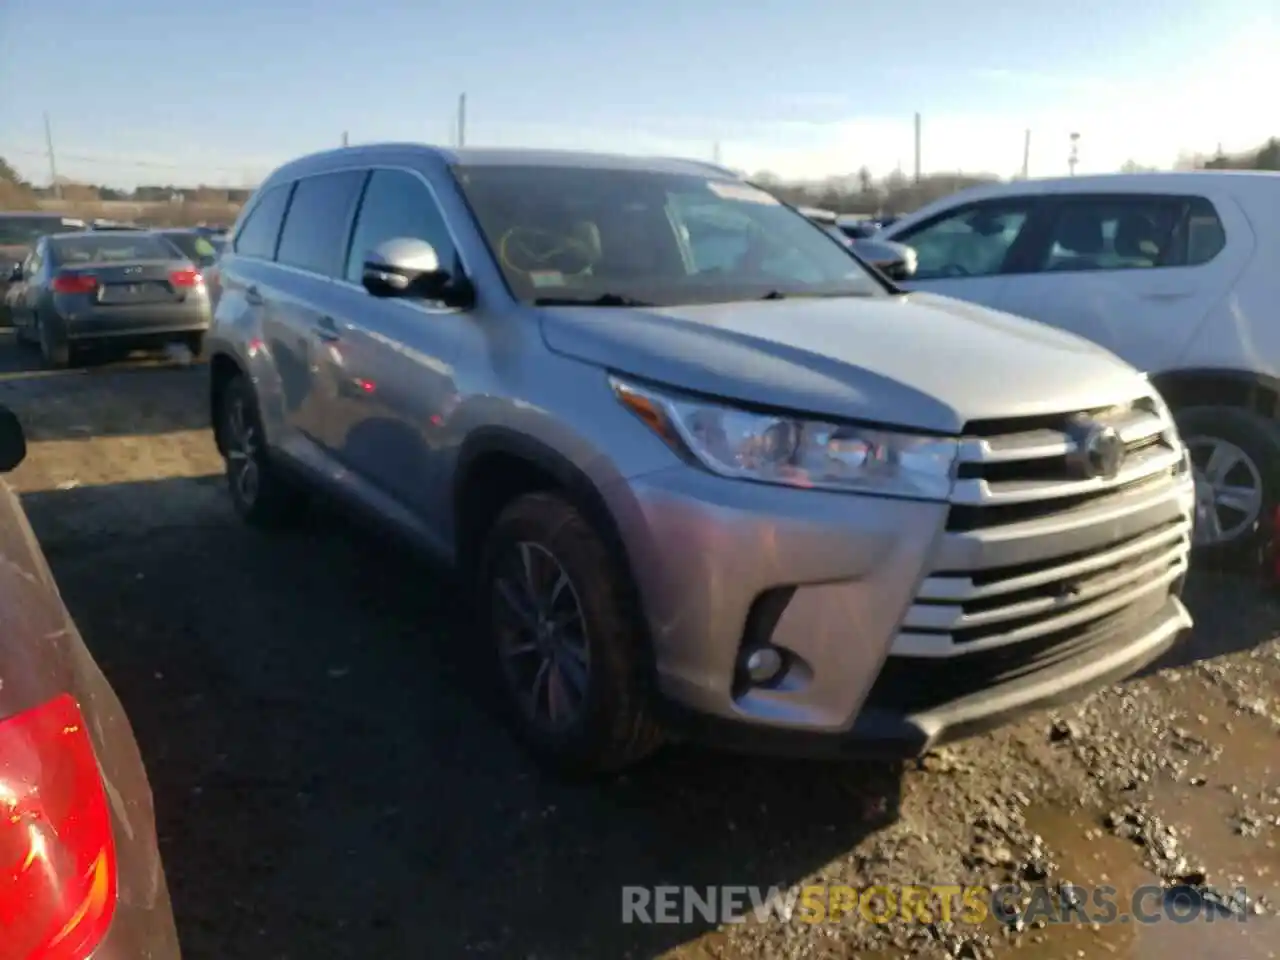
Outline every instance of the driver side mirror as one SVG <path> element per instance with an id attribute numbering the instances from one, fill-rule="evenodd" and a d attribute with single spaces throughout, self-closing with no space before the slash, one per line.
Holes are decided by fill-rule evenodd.
<path id="1" fill-rule="evenodd" d="M 24 277 L 23 270 L 23 263 L 17 262 L 11 265 L 8 271 L 8 283 L 17 283 L 22 281 Z"/>
<path id="2" fill-rule="evenodd" d="M 362 275 L 362 284 L 371 295 L 381 298 L 412 297 L 440 300 L 447 299 L 455 279 L 441 264 L 433 245 L 416 238 L 398 237 L 383 242 L 366 254 Z"/>
<path id="3" fill-rule="evenodd" d="M 6 473 L 15 469 L 25 460 L 26 452 L 25 434 L 18 418 L 9 408 L 0 406 L 0 473 Z"/>

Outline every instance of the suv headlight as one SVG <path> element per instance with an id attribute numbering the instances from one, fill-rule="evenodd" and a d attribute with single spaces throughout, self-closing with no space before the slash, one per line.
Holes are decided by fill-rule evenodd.
<path id="1" fill-rule="evenodd" d="M 750 411 L 640 386 L 611 376 L 610 383 L 619 401 L 677 452 L 715 473 L 727 477 L 798 487 L 843 490 L 903 498 L 945 500 L 950 492 L 959 443 L 953 438 L 911 434 Z"/>

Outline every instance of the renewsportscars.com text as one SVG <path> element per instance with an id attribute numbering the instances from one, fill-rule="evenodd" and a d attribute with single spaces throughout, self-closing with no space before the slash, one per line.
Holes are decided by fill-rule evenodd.
<path id="1" fill-rule="evenodd" d="M 931 885 L 762 887 L 758 886 L 626 886 L 622 888 L 622 923 L 627 924 L 721 924 L 772 920 L 810 924 L 860 922 L 879 924 L 898 922 L 982 924 L 991 918 L 1003 923 L 1047 924 L 1178 923 L 1244 920 L 1246 913 L 1206 900 L 1190 888 L 1172 889 L 1157 885 L 1141 886 L 1126 894 L 1111 886 L 1062 885 L 1052 890 L 1044 886 L 1028 889 L 1014 885 L 996 887 L 935 884 Z M 1233 902 L 1248 903 L 1246 891 L 1235 893 Z"/>

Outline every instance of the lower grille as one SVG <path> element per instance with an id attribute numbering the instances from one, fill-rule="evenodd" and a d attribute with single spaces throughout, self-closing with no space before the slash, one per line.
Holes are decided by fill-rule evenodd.
<path id="1" fill-rule="evenodd" d="M 1048 669 L 1072 659 L 1092 655 L 1098 656 L 1127 644 L 1153 620 L 1170 601 L 1171 590 L 1161 590 L 1119 610 L 1027 641 L 973 652 L 946 659 L 891 655 L 886 661 L 863 706 L 900 712 L 919 712 L 936 708 L 964 697 Z"/>

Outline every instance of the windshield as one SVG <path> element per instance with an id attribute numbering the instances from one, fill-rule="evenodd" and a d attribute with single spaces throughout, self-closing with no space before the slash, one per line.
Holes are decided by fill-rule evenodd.
<path id="1" fill-rule="evenodd" d="M 199 234 L 191 233 L 164 234 L 165 238 L 175 245 L 187 258 L 192 260 L 197 266 L 206 267 L 215 263 L 218 257 L 219 251 L 212 242 Z"/>
<path id="2" fill-rule="evenodd" d="M 494 165 L 455 168 L 455 174 L 503 274 L 515 295 L 526 302 L 591 302 L 603 296 L 616 305 L 649 304 L 662 306 L 800 296 L 884 296 L 885 288 L 823 230 L 762 191 L 741 182 L 709 179 L 692 175 L 578 167 Z"/>
<path id="3" fill-rule="evenodd" d="M 81 236 L 56 238 L 50 242 L 54 261 L 60 263 L 78 263 L 153 260 L 179 260 L 183 255 L 167 241 L 159 236 L 126 232 L 112 233 L 87 233 Z"/>
<path id="4" fill-rule="evenodd" d="M 78 227 L 77 223 L 47 216 L 40 217 L 0 216 L 0 246 L 22 246 L 31 245 L 42 236 Z"/>

